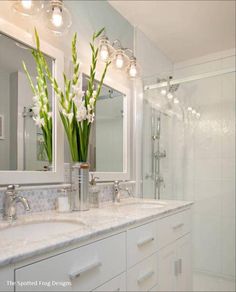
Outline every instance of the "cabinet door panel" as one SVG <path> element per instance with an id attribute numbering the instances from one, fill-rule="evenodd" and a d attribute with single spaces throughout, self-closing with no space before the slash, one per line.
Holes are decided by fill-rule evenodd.
<path id="1" fill-rule="evenodd" d="M 175 291 L 176 283 L 176 277 L 177 277 L 175 260 L 176 258 L 176 244 L 174 243 L 162 249 L 158 252 L 158 287 L 159 291 Z"/>
<path id="2" fill-rule="evenodd" d="M 176 244 L 176 257 L 178 264 L 178 273 L 176 290 L 179 291 L 192 291 L 192 250 L 191 245 L 192 247 L 191 240 L 191 236 L 190 234 L 186 236 L 185 236 L 177 241 Z"/>

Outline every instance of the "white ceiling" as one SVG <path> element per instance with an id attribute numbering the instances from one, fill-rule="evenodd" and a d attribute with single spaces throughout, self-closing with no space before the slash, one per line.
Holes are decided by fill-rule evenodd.
<path id="1" fill-rule="evenodd" d="M 224 50 L 227 50 L 235 47 L 235 1 L 222 0 L 218 1 L 193 1 L 189 0 L 181 1 L 173 1 L 163 0 L 149 1 L 145 0 L 139 1 L 116 1 L 113 0 L 108 2 L 117 10 L 132 24 L 140 29 L 154 42 L 156 46 L 174 62 L 179 62 Z"/>

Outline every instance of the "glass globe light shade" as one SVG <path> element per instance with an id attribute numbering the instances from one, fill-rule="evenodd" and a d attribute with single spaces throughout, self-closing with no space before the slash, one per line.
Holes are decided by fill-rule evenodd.
<path id="1" fill-rule="evenodd" d="M 118 53 L 116 56 L 115 64 L 118 69 L 121 69 L 124 65 L 124 58 L 122 54 L 123 53 Z"/>
<path id="2" fill-rule="evenodd" d="M 45 12 L 45 18 L 47 27 L 54 33 L 59 35 L 67 32 L 71 25 L 72 24 L 71 17 L 69 10 L 65 7 L 63 0 L 50 0 L 50 1 L 47 6 Z"/>
<path id="3" fill-rule="evenodd" d="M 15 0 L 12 6 L 13 11 L 14 11 L 21 14 L 25 16 L 30 16 L 35 15 L 41 11 L 43 9 L 44 5 L 43 1 L 24 0 L 23 0 Z"/>
<path id="4" fill-rule="evenodd" d="M 109 57 L 109 51 L 107 45 L 103 44 L 102 44 L 100 48 L 100 57 L 102 61 L 107 61 Z"/>

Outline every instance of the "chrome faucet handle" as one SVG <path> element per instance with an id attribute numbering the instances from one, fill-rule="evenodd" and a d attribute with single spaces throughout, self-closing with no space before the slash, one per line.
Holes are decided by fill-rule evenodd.
<path id="1" fill-rule="evenodd" d="M 13 185 L 9 185 L 7 186 L 7 190 L 16 190 L 16 188 L 19 188 L 19 185 L 11 184 Z"/>
<path id="2" fill-rule="evenodd" d="M 8 185 L 7 188 L 6 192 L 4 193 L 8 196 L 15 196 L 17 194 L 17 190 L 15 190 L 21 186 L 17 185 L 13 185 L 15 184 L 11 185 Z"/>

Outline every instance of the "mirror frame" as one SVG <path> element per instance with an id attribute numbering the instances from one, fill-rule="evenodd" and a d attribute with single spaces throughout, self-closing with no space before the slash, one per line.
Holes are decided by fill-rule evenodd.
<path id="1" fill-rule="evenodd" d="M 58 109 L 58 105 L 56 96 L 53 96 L 53 101 L 52 105 L 53 111 L 53 120 L 54 124 L 53 131 L 54 136 L 53 143 L 53 156 L 54 170 L 52 171 L 0 171 L 0 185 L 15 184 L 39 184 L 44 183 L 48 184 L 53 183 L 60 183 L 64 181 L 64 137 L 62 125 L 59 114 Z M 30 47 L 35 48 L 36 46 L 32 34 L 1 18 L 0 19 L 0 32 L 7 36 L 16 40 Z M 55 76 L 58 81 L 60 87 L 62 88 L 63 81 L 62 74 L 64 70 L 64 56 L 63 52 L 44 41 L 42 39 L 40 42 L 42 52 L 50 57 L 54 60 L 53 69 Z"/>
<path id="2" fill-rule="evenodd" d="M 104 84 L 124 94 L 123 103 L 124 116 L 123 123 L 123 172 L 89 172 L 98 178 L 99 176 L 99 181 L 103 181 L 126 180 L 130 180 L 131 172 L 130 165 L 131 167 L 130 156 L 130 144 L 131 138 L 130 140 L 131 126 L 131 113 L 130 109 L 131 99 L 131 88 L 122 84 L 114 77 L 109 75 L 109 72 L 104 79 Z M 86 63 L 82 63 L 81 69 L 80 84 L 82 88 L 82 79 L 83 74 L 89 76 L 89 68 Z M 97 70 L 95 79 L 100 80 L 102 75 L 102 70 Z M 98 65 L 99 69 L 103 67 Z"/>

